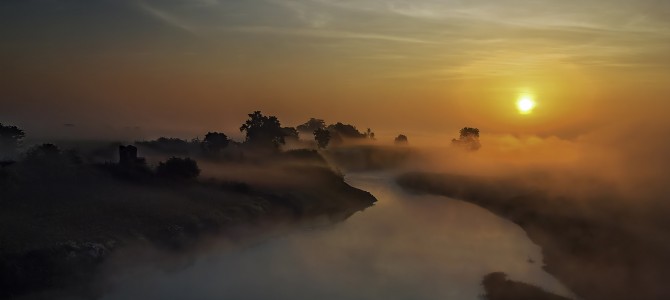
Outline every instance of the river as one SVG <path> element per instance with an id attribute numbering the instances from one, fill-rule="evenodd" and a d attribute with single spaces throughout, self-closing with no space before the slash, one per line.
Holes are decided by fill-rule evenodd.
<path id="1" fill-rule="evenodd" d="M 376 173 L 349 174 L 346 179 L 350 185 L 371 192 L 378 200 L 376 205 L 340 223 L 329 226 L 297 230 L 248 246 L 226 251 L 208 251 L 199 255 L 187 265 L 177 269 L 169 270 L 158 268 L 134 268 L 130 271 L 116 273 L 108 279 L 108 292 L 101 298 L 106 300 L 129 299 L 250 299 L 439 299 L 476 300 L 483 292 L 481 281 L 484 275 L 493 272 L 506 272 L 513 280 L 526 282 L 562 295 L 572 295 L 561 283 L 542 270 L 541 248 L 532 243 L 520 227 L 477 206 L 445 197 L 407 194 L 394 183 L 392 176 Z"/>

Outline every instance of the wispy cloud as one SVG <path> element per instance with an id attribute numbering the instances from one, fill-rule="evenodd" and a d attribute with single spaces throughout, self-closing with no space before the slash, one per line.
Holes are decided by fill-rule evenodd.
<path id="1" fill-rule="evenodd" d="M 423 44 L 439 44 L 439 43 L 431 41 L 414 38 L 398 36 L 371 33 L 328 30 L 301 28 L 284 28 L 260 26 L 246 26 L 244 27 L 228 27 L 223 29 L 227 31 L 232 31 L 250 33 L 278 35 L 287 35 L 325 39 L 348 39 L 371 40 L 400 43 Z"/>
<path id="2" fill-rule="evenodd" d="M 194 35 L 201 35 L 196 28 L 185 20 L 183 20 L 168 12 L 160 9 L 149 4 L 143 1 L 137 3 L 139 8 L 147 13 L 151 16 L 163 22 L 168 25 L 187 32 Z M 197 3 L 211 5 L 217 2 L 214 0 L 198 0 Z"/>

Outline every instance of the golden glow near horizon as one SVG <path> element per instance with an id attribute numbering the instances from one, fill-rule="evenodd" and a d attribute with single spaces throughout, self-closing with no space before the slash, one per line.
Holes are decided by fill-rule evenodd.
<path id="1" fill-rule="evenodd" d="M 522 95 L 517 102 L 517 108 L 520 114 L 530 114 L 536 106 L 536 103 L 531 96 L 527 95 Z"/>
<path id="2" fill-rule="evenodd" d="M 214 0 L 42 1 L 1 1 L 0 56 L 4 72 L 0 72 L 0 121 L 30 119 L 29 125 L 50 131 L 63 122 L 77 124 L 77 130 L 91 131 L 83 124 L 102 123 L 121 128 L 140 127 L 148 134 L 176 128 L 179 133 L 187 123 L 195 130 L 214 127 L 236 132 L 247 113 L 257 110 L 279 117 L 284 124 L 294 126 L 314 117 L 334 123 L 341 121 L 375 129 L 431 131 L 437 128 L 462 128 L 465 123 L 501 132 L 570 135 L 594 118 L 606 123 L 612 115 L 630 115 L 630 101 L 636 101 L 636 107 L 658 113 L 670 109 L 670 51 L 668 18 L 663 12 L 670 11 L 670 1 L 646 0 L 630 1 L 618 0 L 566 1 L 536 0 L 460 1 L 410 0 L 292 0 L 218 1 Z M 104 109 L 105 114 L 90 114 Z M 93 23 L 90 16 L 100 16 Z"/>

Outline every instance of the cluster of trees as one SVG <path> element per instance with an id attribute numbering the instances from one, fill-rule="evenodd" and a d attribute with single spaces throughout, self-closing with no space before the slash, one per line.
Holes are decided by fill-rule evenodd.
<path id="1" fill-rule="evenodd" d="M 338 122 L 327 126 L 323 119 L 311 118 L 306 122 L 298 126 L 297 128 L 299 132 L 308 135 L 313 135 L 318 147 L 321 148 L 325 148 L 330 144 L 342 144 L 347 139 L 375 139 L 375 133 L 369 128 L 364 132 L 360 132 L 354 125 Z"/>
<path id="2" fill-rule="evenodd" d="M 361 133 L 355 126 L 339 122 L 328 126 L 323 119 L 311 118 L 296 128 L 290 127 L 283 127 L 277 116 L 267 116 L 258 111 L 254 111 L 240 127 L 240 131 L 245 134 L 245 141 L 241 145 L 254 149 L 269 149 L 276 150 L 288 140 L 298 140 L 299 133 L 312 135 L 318 148 L 324 149 L 333 144 L 342 143 L 344 139 L 375 139 L 375 135 L 370 128 Z M 137 142 L 137 144 L 164 153 L 175 155 L 191 154 L 193 149 L 198 149 L 199 153 L 206 155 L 216 155 L 221 153 L 232 144 L 240 144 L 231 140 L 226 134 L 219 132 L 208 132 L 202 141 L 196 138 L 190 141 L 174 138 L 168 138 L 162 137 L 153 141 Z M 195 178 L 201 173 L 196 161 L 188 157 L 182 158 L 174 156 L 164 162 L 160 162 L 154 173 L 162 177 L 184 179 Z M 9 164 L 15 157 L 22 142 L 26 135 L 24 131 L 15 126 L 4 125 L 0 122 L 0 162 L 3 167 Z M 53 144 L 44 144 L 28 150 L 24 156 L 24 160 L 35 161 L 56 160 L 57 156 L 62 158 L 64 153 Z M 453 144 L 471 151 L 477 151 L 481 146 L 479 139 L 480 133 L 479 128 L 465 127 L 460 130 L 460 138 L 451 140 Z M 399 134 L 394 141 L 396 145 L 404 145 L 408 143 L 407 135 Z M 67 160 L 82 163 L 75 153 L 67 153 Z M 145 165 L 141 159 L 139 165 Z M 136 157 L 137 149 L 133 147 Z"/>
<path id="3" fill-rule="evenodd" d="M 323 149 L 329 146 L 342 144 L 345 140 L 366 139 L 375 140 L 375 133 L 369 128 L 364 132 L 359 131 L 356 126 L 339 122 L 329 125 L 322 119 L 311 118 L 306 122 L 296 127 L 283 127 L 279 119 L 275 116 L 264 115 L 261 111 L 254 111 L 240 127 L 240 132 L 245 134 L 244 146 L 256 149 L 277 149 L 288 141 L 299 141 L 299 134 L 311 136 L 319 148 Z M 197 147 L 193 146 L 198 144 L 205 154 L 214 154 L 219 153 L 235 142 L 229 139 L 224 133 L 210 132 L 205 135 L 204 140 L 194 139 L 190 142 L 185 140 L 170 138 L 160 138 L 154 141 L 144 142 L 138 142 L 139 145 L 171 154 L 186 154 Z M 404 134 L 396 137 L 396 144 L 407 144 L 407 138 Z"/>

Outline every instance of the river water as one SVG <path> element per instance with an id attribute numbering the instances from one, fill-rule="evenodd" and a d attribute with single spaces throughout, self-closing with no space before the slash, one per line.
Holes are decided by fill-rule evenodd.
<path id="1" fill-rule="evenodd" d="M 439 196 L 413 195 L 405 192 L 395 184 L 391 176 L 377 173 L 349 174 L 346 179 L 350 185 L 371 192 L 378 200 L 377 204 L 341 223 L 317 228 L 301 229 L 248 246 L 227 251 L 209 251 L 198 256 L 188 265 L 175 270 L 152 268 L 137 268 L 110 276 L 108 293 L 101 298 L 106 300 L 129 299 L 279 299 L 437 299 L 476 300 L 483 292 L 481 281 L 484 275 L 493 272 L 505 272 L 514 280 L 526 282 L 562 295 L 571 296 L 570 292 L 542 269 L 540 248 L 531 242 L 520 227 L 475 205 Z"/>

